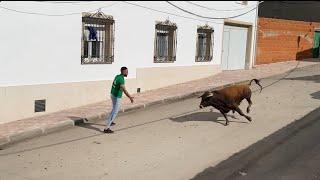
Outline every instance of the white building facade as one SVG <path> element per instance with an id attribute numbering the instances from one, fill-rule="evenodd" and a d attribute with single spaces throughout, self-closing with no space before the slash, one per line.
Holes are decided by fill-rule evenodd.
<path id="1" fill-rule="evenodd" d="M 51 2 L 11 2 L 1 1 L 0 6 L 0 107 L 0 123 L 8 122 L 102 101 L 109 98 L 110 89 L 114 76 L 118 74 L 121 67 L 126 66 L 129 70 L 129 75 L 125 82 L 130 93 L 141 92 L 211 76 L 225 70 L 241 69 L 250 68 L 253 63 L 255 51 L 255 39 L 258 1 L 194 1 L 170 1 L 170 3 L 163 1 L 150 2 L 142 1 L 116 2 L 117 1 Z M 45 102 L 45 112 L 37 112 L 39 107 Z"/>

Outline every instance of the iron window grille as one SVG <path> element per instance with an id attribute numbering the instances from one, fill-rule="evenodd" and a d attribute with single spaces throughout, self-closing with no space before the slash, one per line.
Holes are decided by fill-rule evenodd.
<path id="1" fill-rule="evenodd" d="M 112 16 L 108 16 L 101 12 L 93 13 L 83 13 L 82 20 L 82 25 L 81 58 L 81 64 L 111 64 L 114 60 L 114 34 L 115 36 L 114 29 L 115 31 L 114 24 L 115 24 Z"/>

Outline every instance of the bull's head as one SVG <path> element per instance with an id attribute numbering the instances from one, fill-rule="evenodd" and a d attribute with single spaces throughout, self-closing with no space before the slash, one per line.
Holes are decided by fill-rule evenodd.
<path id="1" fill-rule="evenodd" d="M 202 98 L 201 101 L 200 106 L 199 106 L 201 109 L 205 107 L 210 106 L 210 104 L 209 99 L 215 95 L 211 92 L 208 91 L 206 92 L 202 95 L 199 97 L 197 98 Z"/>

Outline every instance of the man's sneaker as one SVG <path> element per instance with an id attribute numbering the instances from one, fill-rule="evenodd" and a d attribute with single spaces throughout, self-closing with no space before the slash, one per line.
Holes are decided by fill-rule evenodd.
<path id="1" fill-rule="evenodd" d="M 114 133 L 114 131 L 112 131 L 112 130 L 108 128 L 109 129 L 104 129 L 104 133 L 109 133 L 107 134 Z"/>
<path id="2" fill-rule="evenodd" d="M 116 125 L 116 123 L 112 122 L 111 125 L 112 126 Z"/>

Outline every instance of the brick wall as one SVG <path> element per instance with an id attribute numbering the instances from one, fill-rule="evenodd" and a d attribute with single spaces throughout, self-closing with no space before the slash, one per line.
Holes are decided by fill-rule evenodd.
<path id="1" fill-rule="evenodd" d="M 256 64 L 264 64 L 284 61 L 295 60 L 303 59 L 312 57 L 312 50 L 314 38 L 314 34 L 315 28 L 320 28 L 320 23 L 297 21 L 287 20 L 267 18 L 259 18 L 258 22 L 259 26 L 258 32 L 257 47 L 257 51 Z"/>

